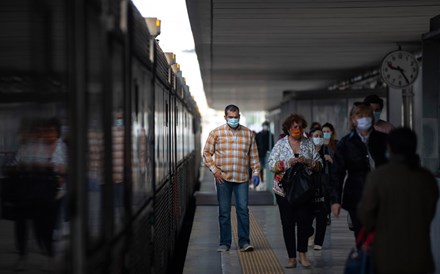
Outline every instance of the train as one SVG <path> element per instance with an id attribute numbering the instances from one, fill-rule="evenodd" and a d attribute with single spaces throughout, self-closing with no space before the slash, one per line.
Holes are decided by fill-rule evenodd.
<path id="1" fill-rule="evenodd" d="M 186 219 L 194 206 L 194 193 L 199 186 L 201 115 L 182 74 L 175 62 L 172 54 L 163 52 L 156 37 L 132 2 L 125 0 L 86 1 L 82 0 L 7 0 L 1 2 L 2 18 L 0 25 L 0 118 L 0 165 L 6 166 L 18 151 L 22 137 L 22 131 L 36 120 L 56 117 L 61 123 L 60 136 L 67 146 L 65 189 L 57 230 L 55 273 L 169 273 L 173 271 Z M 1 237 L 13 237 L 13 221 L 2 219 Z M 7 181 L 7 174 L 3 171 L 0 175 L 2 183 Z M 4 187 L 2 190 L 2 205 L 4 205 Z M 11 245 L 3 248 L 15 248 Z"/>

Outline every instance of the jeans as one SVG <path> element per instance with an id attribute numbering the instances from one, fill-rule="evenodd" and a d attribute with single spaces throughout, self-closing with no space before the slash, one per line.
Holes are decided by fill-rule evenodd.
<path id="1" fill-rule="evenodd" d="M 220 245 L 225 245 L 229 247 L 231 246 L 232 237 L 230 213 L 231 213 L 231 204 L 232 192 L 234 192 L 236 204 L 236 210 L 238 229 L 239 246 L 240 248 L 244 245 L 250 243 L 249 234 L 249 222 L 248 199 L 249 182 L 238 183 L 225 181 L 221 184 L 216 182 L 217 194 L 217 198 L 219 206 L 219 216 L 220 238 Z"/>

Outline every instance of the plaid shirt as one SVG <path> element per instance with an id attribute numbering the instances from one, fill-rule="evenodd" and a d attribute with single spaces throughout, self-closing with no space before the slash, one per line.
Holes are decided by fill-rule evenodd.
<path id="1" fill-rule="evenodd" d="M 205 145 L 203 152 L 203 159 L 205 164 L 213 174 L 220 170 L 224 180 L 231 182 L 247 182 L 249 179 L 249 166 L 251 167 L 253 176 L 258 176 L 259 174 L 260 167 L 256 143 L 253 132 L 249 129 L 241 125 L 236 129 L 232 129 L 226 124 L 211 131 Z"/>

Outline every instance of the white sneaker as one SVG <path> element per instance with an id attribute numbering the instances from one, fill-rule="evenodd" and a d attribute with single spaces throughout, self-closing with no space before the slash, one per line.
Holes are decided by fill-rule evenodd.
<path id="1" fill-rule="evenodd" d="M 322 246 L 318 245 L 314 245 L 314 250 L 322 250 Z"/>
<path id="2" fill-rule="evenodd" d="M 264 191 L 266 188 L 266 184 L 263 182 L 259 184 L 256 189 L 258 191 Z"/>

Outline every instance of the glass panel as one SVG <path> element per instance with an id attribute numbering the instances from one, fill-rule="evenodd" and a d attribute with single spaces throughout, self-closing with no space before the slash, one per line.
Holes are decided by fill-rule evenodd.
<path id="1" fill-rule="evenodd" d="M 67 140 L 66 71 L 66 17 L 64 1 L 23 1 L 3 0 L 0 24 L 0 44 L 3 50 L 0 51 L 0 185 L 2 206 L 0 224 L 2 231 L 2 247 L 5 251 L 7 261 L 15 262 L 26 253 L 29 261 L 41 260 L 41 256 L 61 256 L 65 251 L 68 228 L 65 216 L 65 210 L 68 158 Z M 0 267 L 0 273 L 8 272 L 4 267 Z M 15 235 L 14 227 L 20 232 Z M 37 241 L 39 245 L 31 245 Z"/>
<path id="2" fill-rule="evenodd" d="M 101 74 L 100 51 L 101 45 L 98 33 L 99 23 L 98 18 L 89 15 L 89 21 L 87 43 L 87 76 L 87 90 L 88 102 L 87 111 L 88 117 L 87 132 L 88 140 L 87 149 L 88 150 L 87 157 L 87 174 L 88 210 L 88 231 L 91 238 L 95 240 L 101 235 L 103 210 L 102 201 L 102 187 L 104 183 L 104 145 L 103 104 L 104 100 L 103 91 L 101 80 Z"/>
<path id="3" fill-rule="evenodd" d="M 124 93 L 123 70 L 124 67 L 123 62 L 123 51 L 122 46 L 118 44 L 113 44 L 112 61 L 112 73 L 113 105 L 112 141 L 113 183 L 114 198 L 113 202 L 115 209 L 115 223 L 117 228 L 121 227 L 123 223 L 124 213 L 124 193 L 125 189 L 124 174 L 127 163 L 125 163 L 125 143 L 127 139 L 125 135 L 125 127 L 127 124 L 127 120 L 124 116 L 124 102 L 125 98 Z"/>

